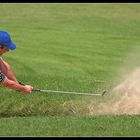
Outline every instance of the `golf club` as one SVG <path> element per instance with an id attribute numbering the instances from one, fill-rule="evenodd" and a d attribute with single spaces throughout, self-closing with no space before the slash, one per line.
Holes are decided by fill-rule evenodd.
<path id="1" fill-rule="evenodd" d="M 101 96 L 105 95 L 106 91 L 106 90 L 103 91 L 99 93 L 86 93 L 74 92 L 60 91 L 56 90 L 52 90 L 38 89 L 34 89 L 33 87 L 32 91 L 35 92 L 46 92 L 59 93 L 73 94 L 87 95 L 92 96 Z"/>

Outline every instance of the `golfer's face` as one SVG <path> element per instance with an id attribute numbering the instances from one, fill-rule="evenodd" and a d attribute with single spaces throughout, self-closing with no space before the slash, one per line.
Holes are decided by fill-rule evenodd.
<path id="1" fill-rule="evenodd" d="M 10 50 L 4 45 L 0 45 L 0 56 L 6 52 Z"/>

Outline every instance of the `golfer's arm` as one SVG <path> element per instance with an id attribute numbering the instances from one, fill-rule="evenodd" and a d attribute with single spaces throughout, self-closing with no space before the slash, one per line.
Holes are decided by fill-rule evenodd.
<path id="1" fill-rule="evenodd" d="M 16 82 L 11 80 L 6 77 L 5 78 L 1 83 L 2 86 L 7 87 L 13 90 L 20 91 L 24 90 L 24 86 L 19 84 L 19 83 Z"/>
<path id="2" fill-rule="evenodd" d="M 4 66 L 5 64 L 6 69 L 5 74 L 7 77 L 9 79 L 18 83 L 18 82 L 15 75 L 14 74 L 12 67 L 6 62 L 3 60 L 2 61 Z"/>

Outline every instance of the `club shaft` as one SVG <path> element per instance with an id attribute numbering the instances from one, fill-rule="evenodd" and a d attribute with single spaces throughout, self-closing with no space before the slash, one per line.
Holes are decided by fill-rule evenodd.
<path id="1" fill-rule="evenodd" d="M 101 96 L 106 92 L 104 91 L 101 93 L 96 94 L 94 93 L 95 94 L 90 93 L 86 93 L 74 92 L 61 91 L 55 90 L 47 90 L 37 89 L 33 89 L 32 91 L 45 92 L 59 93 L 73 94 L 87 95 L 94 96 Z"/>

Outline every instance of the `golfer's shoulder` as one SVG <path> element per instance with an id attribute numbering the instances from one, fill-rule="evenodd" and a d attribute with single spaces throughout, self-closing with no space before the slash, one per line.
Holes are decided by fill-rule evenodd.
<path id="1" fill-rule="evenodd" d="M 0 61 L 4 61 L 2 57 L 0 57 Z"/>
<path id="2" fill-rule="evenodd" d="M 0 58 L 0 62 L 5 63 L 3 62 L 7 62 L 1 57 Z"/>

